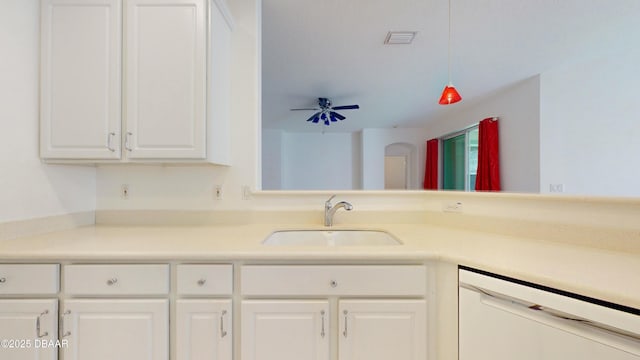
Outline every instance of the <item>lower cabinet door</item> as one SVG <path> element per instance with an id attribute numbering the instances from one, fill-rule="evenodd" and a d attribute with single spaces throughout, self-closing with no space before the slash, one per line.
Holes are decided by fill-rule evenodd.
<path id="1" fill-rule="evenodd" d="M 61 313 L 61 339 L 68 340 L 69 346 L 63 349 L 64 360 L 168 360 L 169 338 L 169 304 L 167 299 L 90 299 L 76 299 L 64 301 Z"/>
<path id="2" fill-rule="evenodd" d="M 339 360 L 346 360 L 425 360 L 427 355 L 427 333 L 426 302 L 422 300 L 341 300 L 339 304 L 339 342 Z"/>
<path id="3" fill-rule="evenodd" d="M 176 305 L 176 360 L 232 360 L 233 339 L 232 334 L 232 307 L 231 300 L 177 300 Z"/>
<path id="4" fill-rule="evenodd" d="M 241 360 L 328 360 L 330 356 L 329 347 L 329 305 L 328 301 L 303 300 L 299 301 L 277 300 L 248 300 L 242 302 L 241 351 Z"/>
<path id="5" fill-rule="evenodd" d="M 0 300 L 0 360 L 53 360 L 57 359 L 58 350 L 63 344 L 58 342 L 57 299 L 39 299 L 35 300 L 17 299 L 6 300 Z"/>

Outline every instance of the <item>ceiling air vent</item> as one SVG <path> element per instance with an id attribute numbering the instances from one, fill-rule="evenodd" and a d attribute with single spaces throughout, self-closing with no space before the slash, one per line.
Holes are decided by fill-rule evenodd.
<path id="1" fill-rule="evenodd" d="M 411 44 L 417 32 L 413 31 L 389 31 L 383 44 Z"/>

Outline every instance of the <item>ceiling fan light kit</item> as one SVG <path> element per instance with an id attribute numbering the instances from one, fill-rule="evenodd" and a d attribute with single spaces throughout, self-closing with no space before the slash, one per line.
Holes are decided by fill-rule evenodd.
<path id="1" fill-rule="evenodd" d="M 451 104 L 456 103 L 462 100 L 460 95 L 451 82 L 451 0 L 449 0 L 448 3 L 448 61 L 448 77 L 449 83 L 445 87 L 438 103 L 442 105 L 447 105 Z"/>

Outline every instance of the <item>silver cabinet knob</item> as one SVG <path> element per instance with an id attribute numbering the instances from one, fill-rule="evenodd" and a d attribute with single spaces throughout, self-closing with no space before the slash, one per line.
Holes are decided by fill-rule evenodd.
<path id="1" fill-rule="evenodd" d="M 338 285 L 337 281 L 333 280 L 331 280 L 330 285 L 332 288 L 336 288 Z"/>
<path id="2" fill-rule="evenodd" d="M 114 278 L 107 280 L 106 284 L 109 286 L 112 286 L 118 282 L 118 279 L 117 278 Z"/>
<path id="3" fill-rule="evenodd" d="M 206 282 L 206 279 L 201 279 L 197 281 L 197 283 L 199 286 L 203 286 Z"/>
<path id="4" fill-rule="evenodd" d="M 6 279 L 7 278 L 4 277 L 0 278 L 0 284 L 6 283 Z"/>

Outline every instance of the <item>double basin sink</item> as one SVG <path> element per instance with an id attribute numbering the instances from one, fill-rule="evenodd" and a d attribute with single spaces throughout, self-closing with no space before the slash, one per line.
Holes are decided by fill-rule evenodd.
<path id="1" fill-rule="evenodd" d="M 283 230 L 274 232 L 263 241 L 263 245 L 276 246 L 379 246 L 402 245 L 400 241 L 390 234 L 384 231 L 378 230 Z"/>

